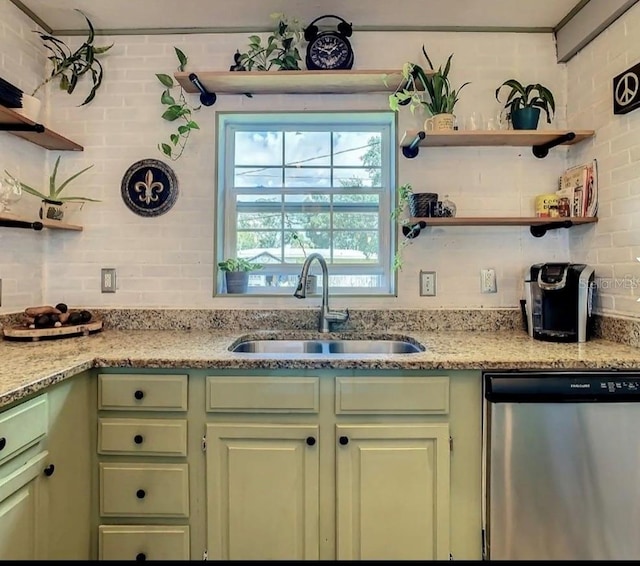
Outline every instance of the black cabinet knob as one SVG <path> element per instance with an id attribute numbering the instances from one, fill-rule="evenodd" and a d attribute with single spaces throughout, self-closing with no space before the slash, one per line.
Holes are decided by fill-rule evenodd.
<path id="1" fill-rule="evenodd" d="M 349 442 L 349 438 L 346 436 L 340 436 L 339 439 L 339 443 L 342 445 L 347 445 Z"/>
<path id="2" fill-rule="evenodd" d="M 306 443 L 308 446 L 312 446 L 315 445 L 316 441 L 316 440 L 314 437 L 310 436 L 306 438 Z"/>
<path id="3" fill-rule="evenodd" d="M 144 439 L 142 435 L 138 434 L 134 436 L 134 442 L 137 444 L 142 444 Z"/>
<path id="4" fill-rule="evenodd" d="M 0 440 L 0 451 L 4 449 L 6 445 L 6 439 L 5 437 L 1 437 Z"/>
<path id="5" fill-rule="evenodd" d="M 55 466 L 52 464 L 51 464 L 44 469 L 44 474 L 48 477 L 49 477 L 54 474 Z"/>
<path id="6" fill-rule="evenodd" d="M 145 561 L 146 559 L 146 554 L 144 553 L 138 553 L 136 556 L 136 561 Z"/>
<path id="7" fill-rule="evenodd" d="M 145 490 L 141 489 L 138 489 L 136 493 L 137 498 L 142 499 L 146 496 L 146 494 Z"/>
<path id="8" fill-rule="evenodd" d="M 136 390 L 134 394 L 135 399 L 140 400 L 144 397 L 144 392 L 140 390 Z"/>

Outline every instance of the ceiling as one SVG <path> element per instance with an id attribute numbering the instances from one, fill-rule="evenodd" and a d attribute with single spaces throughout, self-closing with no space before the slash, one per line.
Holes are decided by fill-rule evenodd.
<path id="1" fill-rule="evenodd" d="M 335 14 L 353 24 L 354 30 L 376 29 L 451 30 L 478 30 L 495 29 L 552 32 L 590 0 L 402 0 L 398 3 L 387 0 L 102 0 L 10 0 L 49 32 L 59 36 L 86 31 L 85 20 L 72 9 L 79 8 L 89 17 L 99 34 L 156 33 L 186 33 L 236 31 L 260 31 L 272 29 L 271 13 L 282 12 L 307 24 L 317 17 L 327 14 Z M 319 23 L 335 24 L 336 20 L 329 19 Z"/>

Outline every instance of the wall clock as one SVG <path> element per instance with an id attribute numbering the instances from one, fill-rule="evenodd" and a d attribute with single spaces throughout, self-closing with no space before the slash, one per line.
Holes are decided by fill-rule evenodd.
<path id="1" fill-rule="evenodd" d="M 174 172 L 168 165 L 161 161 L 154 159 L 145 159 L 136 162 L 128 168 L 123 177 L 121 185 L 121 195 L 127 207 L 135 213 L 144 217 L 156 216 L 166 213 L 174 204 L 178 195 L 178 183 Z"/>
<path id="2" fill-rule="evenodd" d="M 315 19 L 304 29 L 304 37 L 308 42 L 306 54 L 306 65 L 308 70 L 344 70 L 352 68 L 354 61 L 354 55 L 352 47 L 348 39 L 352 34 L 352 26 L 340 17 L 332 15 L 326 15 Z M 320 32 L 315 23 L 324 18 L 335 18 L 340 20 L 336 30 L 328 30 Z"/>

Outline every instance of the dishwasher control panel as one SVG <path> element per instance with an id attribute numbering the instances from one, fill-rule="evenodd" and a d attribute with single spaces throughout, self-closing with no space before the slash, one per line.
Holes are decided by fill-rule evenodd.
<path id="1" fill-rule="evenodd" d="M 561 371 L 524 371 L 520 372 L 483 372 L 485 398 L 492 402 L 582 402 L 605 401 L 609 402 L 640 401 L 640 372 L 600 371 L 596 372 L 578 371 L 573 372 Z"/>

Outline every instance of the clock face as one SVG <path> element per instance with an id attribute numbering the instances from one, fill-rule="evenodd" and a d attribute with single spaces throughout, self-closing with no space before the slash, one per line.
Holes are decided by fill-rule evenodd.
<path id="1" fill-rule="evenodd" d="M 346 69 L 351 67 L 352 61 L 352 54 L 350 45 L 345 39 L 331 33 L 327 33 L 317 37 L 308 47 L 307 62 L 307 66 L 311 68 L 322 69 Z"/>

